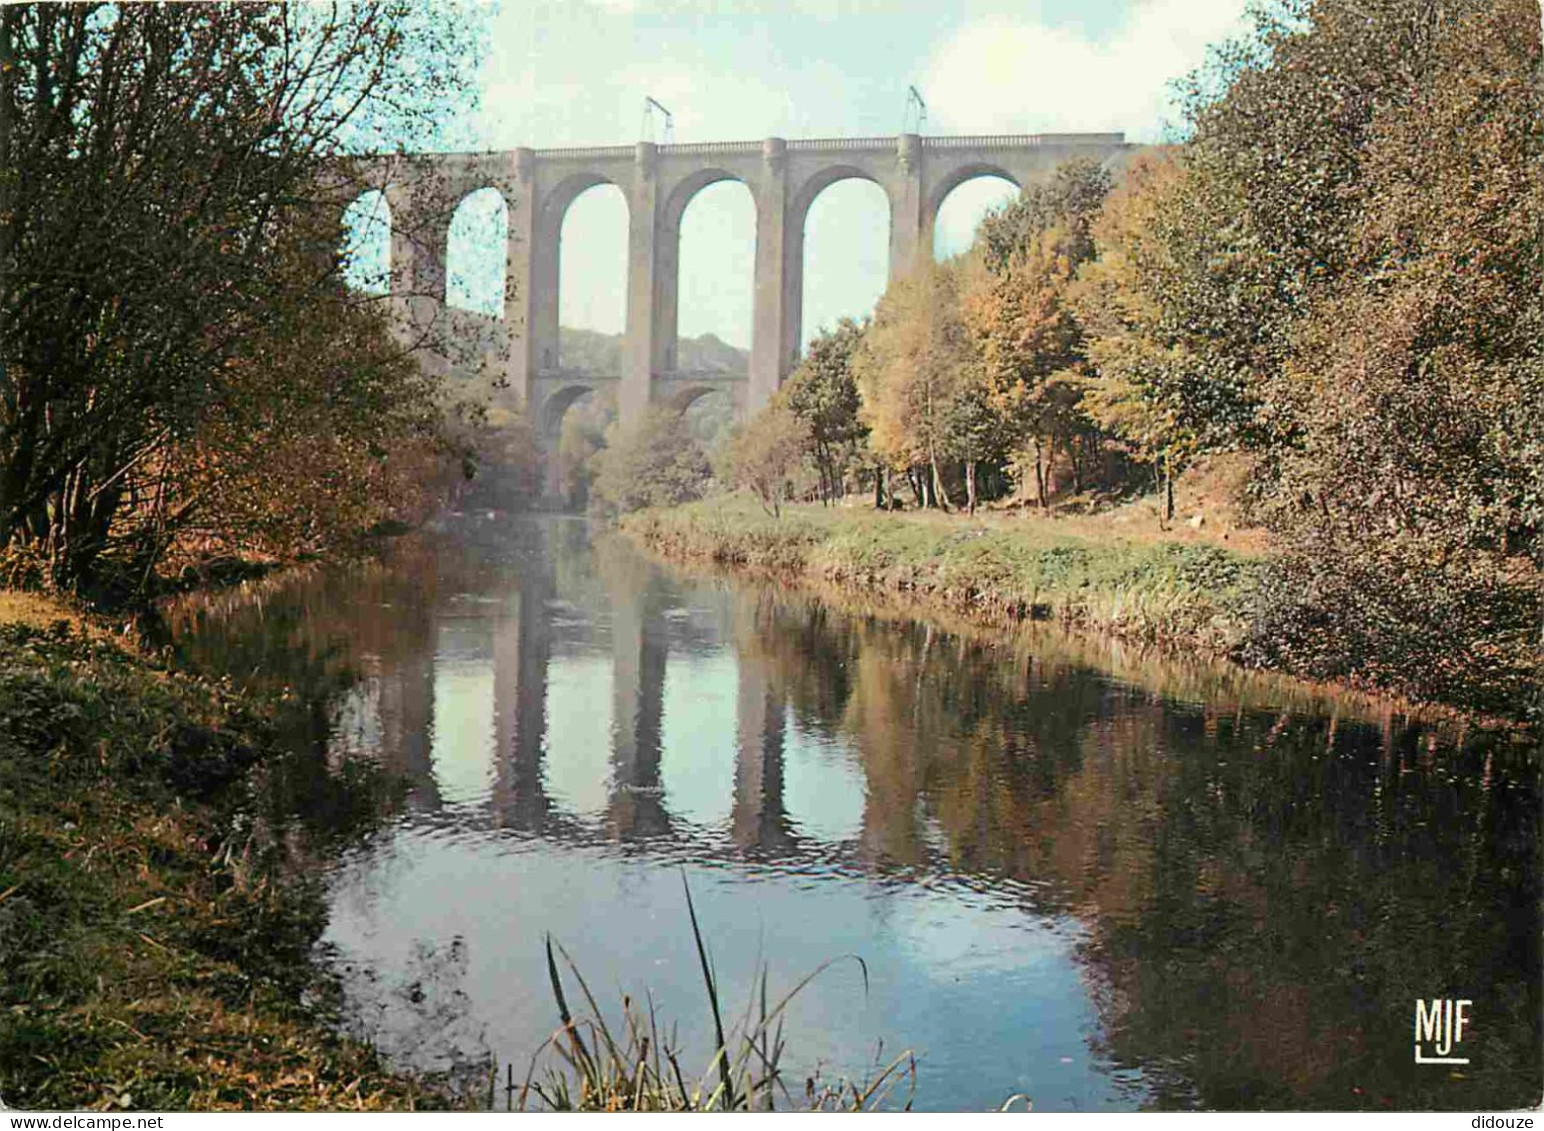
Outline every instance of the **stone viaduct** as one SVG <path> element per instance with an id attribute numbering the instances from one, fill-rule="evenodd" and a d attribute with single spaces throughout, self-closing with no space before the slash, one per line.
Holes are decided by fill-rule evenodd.
<path id="1" fill-rule="evenodd" d="M 448 374 L 484 367 L 506 380 L 510 399 L 525 408 L 540 440 L 553 437 L 568 406 L 586 393 L 612 384 L 624 421 L 656 402 L 683 407 L 707 391 L 726 390 L 742 415 L 762 407 L 797 363 L 801 344 L 805 216 L 818 194 L 837 181 L 859 177 L 882 187 L 889 205 L 889 270 L 892 278 L 932 251 L 935 221 L 944 198 L 963 181 L 996 175 L 1024 187 L 1075 156 L 1118 166 L 1132 148 L 1119 133 L 932 137 L 904 134 L 885 138 L 746 142 L 551 149 L 377 157 L 353 161 L 345 180 L 350 199 L 371 189 L 384 193 L 392 216 L 391 289 L 403 333 L 423 336 L 430 366 Z M 677 366 L 678 259 L 682 216 L 696 192 L 722 179 L 741 181 L 754 199 L 756 223 L 752 344 L 748 374 L 693 373 Z M 625 331 L 620 373 L 594 373 L 563 369 L 558 347 L 559 241 L 567 208 L 581 192 L 607 182 L 622 190 L 629 212 Z M 501 320 L 445 305 L 450 221 L 463 198 L 486 187 L 499 191 L 507 207 L 505 306 Z"/>

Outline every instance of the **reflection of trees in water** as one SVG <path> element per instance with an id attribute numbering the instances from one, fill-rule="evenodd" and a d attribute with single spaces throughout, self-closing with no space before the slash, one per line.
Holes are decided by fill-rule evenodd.
<path id="1" fill-rule="evenodd" d="M 880 864 L 919 865 L 926 855 L 918 821 L 927 819 L 945 834 L 950 870 L 1019 881 L 1039 909 L 1073 908 L 1093 932 L 1084 949 L 1103 1019 L 1103 1051 L 1116 1062 L 1142 1066 L 1161 1106 L 1305 1107 L 1525 1105 L 1537 1099 L 1540 1083 L 1539 905 L 1536 765 L 1502 740 L 1477 735 L 1456 746 L 1386 716 L 1383 726 L 1253 708 L 1184 706 L 1081 668 L 904 624 L 834 615 L 828 608 L 762 598 L 745 648 L 766 659 L 802 719 L 848 736 L 866 775 L 864 848 Z M 1472 996 L 1477 1016 L 1464 1079 L 1413 1063 L 1410 1033 L 1416 998 Z"/>
<path id="2" fill-rule="evenodd" d="M 754 607 L 755 637 L 740 640 L 741 652 L 762 658 L 784 690 L 801 724 L 847 735 L 866 777 L 863 844 L 876 861 L 912 866 L 924 860 L 919 814 L 930 816 L 949 834 L 951 869 L 1013 876 L 1023 851 L 1027 807 L 1034 798 L 1052 793 L 1081 758 L 1078 732 L 1097 706 L 1098 688 L 1093 681 L 1039 665 L 1006 663 L 1000 651 L 919 625 L 847 618 L 818 605 L 807 607 L 764 599 Z"/>
<path id="3" fill-rule="evenodd" d="M 1514 1106 L 1537 1100 L 1540 1079 L 1537 830 L 1533 770 L 1521 765 L 1502 778 L 1493 745 L 1479 740 L 1465 749 L 1429 752 L 1414 731 L 1394 732 L 1391 744 L 1370 727 L 1339 728 L 1332 737 L 1329 722 L 1250 715 L 1209 743 L 1193 715 L 1168 719 L 1163 740 L 1172 751 L 1155 797 L 1162 815 L 1146 867 L 1154 887 L 1137 917 L 1100 926 L 1089 956 L 1110 972 L 1125 1004 L 1107 1027 L 1112 1052 L 1142 1062 L 1169 1105 L 1195 1097 L 1208 1106 Z M 1472 996 L 1482 1016 L 1465 1051 L 1474 1061 L 1461 1080 L 1413 1062 L 1410 1036 L 1414 1001 L 1439 996 Z"/>
<path id="4" fill-rule="evenodd" d="M 304 568 L 230 590 L 189 596 L 172 604 L 167 611 L 182 662 L 201 669 L 230 676 L 261 691 L 291 690 L 306 700 L 327 700 L 362 676 L 391 667 L 404 658 L 424 650 L 431 637 L 433 600 L 441 585 L 441 558 L 426 546 L 405 540 L 394 547 L 389 561 L 371 560 L 346 568 Z"/>
<path id="5" fill-rule="evenodd" d="M 586 521 L 577 518 L 550 522 L 541 528 L 546 532 L 545 547 L 553 594 L 572 606 L 591 609 L 601 607 L 605 600 L 605 588 L 597 563 L 597 556 L 592 550 L 592 538 L 599 540 L 596 528 Z"/>
<path id="6" fill-rule="evenodd" d="M 164 610 L 181 665 L 232 679 L 277 701 L 278 743 L 290 753 L 283 763 L 286 780 L 310 784 L 289 790 L 299 815 L 324 835 L 342 808 L 379 803 L 391 792 L 376 778 L 362 791 L 361 765 L 348 757 L 366 746 L 378 766 L 408 783 L 410 803 L 431 808 L 439 803 L 429 763 L 428 737 L 433 703 L 430 600 L 440 585 L 439 557 L 419 544 L 409 541 L 396 545 L 391 561 L 365 561 L 345 569 L 305 568 L 224 591 L 189 595 Z"/>

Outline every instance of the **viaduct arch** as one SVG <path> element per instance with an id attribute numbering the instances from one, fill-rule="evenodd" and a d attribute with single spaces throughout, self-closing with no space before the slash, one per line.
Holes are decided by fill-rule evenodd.
<path id="1" fill-rule="evenodd" d="M 338 171 L 343 206 L 370 189 L 384 192 L 393 219 L 390 281 L 394 314 L 403 339 L 423 343 L 426 367 L 446 375 L 486 366 L 505 381 L 511 402 L 527 409 L 540 438 L 552 438 L 564 411 L 581 393 L 614 386 L 620 418 L 630 420 L 652 403 L 680 404 L 711 388 L 728 392 L 741 415 L 762 407 L 797 364 L 802 325 L 804 227 L 809 208 L 822 190 L 847 177 L 869 180 L 884 189 L 890 212 L 889 272 L 892 278 L 932 251 L 935 221 L 945 196 L 965 180 L 991 174 L 1022 186 L 1044 179 L 1063 161 L 1082 156 L 1116 167 L 1134 149 L 1119 132 L 993 136 L 900 136 L 858 139 L 761 141 L 499 151 L 355 158 Z M 721 180 L 740 180 L 749 190 L 756 210 L 752 344 L 747 375 L 680 371 L 676 365 L 680 224 L 694 194 Z M 563 370 L 558 350 L 559 239 L 567 209 L 582 191 L 606 182 L 620 189 L 629 209 L 625 331 L 619 373 Z M 450 220 L 464 197 L 490 187 L 503 195 L 507 212 L 504 317 L 494 318 L 446 305 L 446 259 Z"/>

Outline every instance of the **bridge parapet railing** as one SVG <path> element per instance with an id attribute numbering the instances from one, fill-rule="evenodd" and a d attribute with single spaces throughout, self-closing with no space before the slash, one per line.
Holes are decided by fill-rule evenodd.
<path id="1" fill-rule="evenodd" d="M 698 382 L 702 383 L 743 381 L 748 380 L 748 374 L 742 371 L 702 370 L 667 370 L 654 373 L 654 379 L 658 381 L 683 382 Z"/>
<path id="2" fill-rule="evenodd" d="M 679 156 L 758 153 L 762 151 L 763 143 L 759 141 L 752 142 L 726 142 L 692 143 L 665 145 L 659 147 L 660 156 Z"/>
<path id="3" fill-rule="evenodd" d="M 717 142 L 662 145 L 657 147 L 660 156 L 686 156 L 761 153 L 763 146 L 762 141 L 748 142 Z M 538 149 L 534 151 L 537 157 L 549 159 L 632 159 L 636 153 L 636 148 L 628 146 L 601 146 L 597 147 L 571 147 Z"/>
<path id="4" fill-rule="evenodd" d="M 335 158 L 334 165 L 339 172 L 398 174 L 421 168 L 449 168 L 472 175 L 501 171 L 513 150 L 488 150 L 463 152 L 351 154 Z M 1018 148 L 1062 144 L 1125 144 L 1124 133 L 1117 132 L 994 135 L 921 136 L 920 143 L 926 149 L 980 148 Z M 900 142 L 896 136 L 870 138 L 826 138 L 786 140 L 785 144 L 788 151 L 823 152 L 847 150 L 872 151 L 894 150 Z M 637 147 L 629 145 L 553 147 L 533 149 L 535 156 L 547 159 L 634 159 Z M 727 141 L 662 145 L 657 148 L 660 155 L 698 155 L 754 153 L 763 151 L 763 141 Z"/>
<path id="5" fill-rule="evenodd" d="M 620 381 L 621 375 L 616 372 L 598 372 L 576 367 L 539 367 L 534 374 L 536 380 L 576 383 L 609 382 Z M 664 370 L 652 374 L 655 381 L 712 383 L 717 382 L 734 382 L 748 380 L 748 374 L 742 371 L 706 370 Z"/>
<path id="6" fill-rule="evenodd" d="M 921 145 L 927 149 L 1007 148 L 1030 148 L 1048 145 L 1116 145 L 1125 143 L 1124 133 L 1115 132 L 995 135 L 922 136 Z M 786 140 L 786 150 L 796 152 L 883 151 L 896 149 L 899 139 L 892 136 L 873 138 L 827 138 Z M 764 148 L 761 141 L 670 144 L 657 147 L 660 156 L 686 156 L 758 153 Z M 631 159 L 637 150 L 630 146 L 592 146 L 535 149 L 536 157 L 551 159 Z M 477 153 L 476 158 L 486 160 L 490 155 Z"/>
<path id="7" fill-rule="evenodd" d="M 557 159 L 589 159 L 602 158 L 631 160 L 636 150 L 630 146 L 593 146 L 585 147 L 545 148 L 533 150 L 537 158 Z"/>
<path id="8" fill-rule="evenodd" d="M 1051 134 L 1016 135 L 944 136 L 923 137 L 922 142 L 925 149 L 1005 148 L 1029 148 L 1047 145 L 1072 144 L 1124 144 L 1123 133 L 1056 133 Z"/>
<path id="9" fill-rule="evenodd" d="M 895 149 L 898 141 L 893 137 L 882 138 L 849 138 L 789 140 L 785 147 L 790 151 L 823 151 L 856 150 L 874 151 Z"/>
<path id="10" fill-rule="evenodd" d="M 620 374 L 616 372 L 597 372 L 575 367 L 539 367 L 534 375 L 537 380 L 565 381 L 576 383 L 605 382 L 620 381 Z"/>

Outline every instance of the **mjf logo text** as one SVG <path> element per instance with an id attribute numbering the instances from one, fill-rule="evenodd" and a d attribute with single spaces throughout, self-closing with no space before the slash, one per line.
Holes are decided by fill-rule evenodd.
<path id="1" fill-rule="evenodd" d="M 1469 1058 L 1452 1055 L 1456 1046 L 1462 1042 L 1470 1020 L 1469 1009 L 1473 1003 L 1471 999 L 1449 999 L 1433 998 L 1429 1002 L 1418 1000 L 1415 1005 L 1414 1038 L 1414 1059 L 1416 1064 L 1435 1064 L 1464 1065 L 1469 1063 Z"/>

